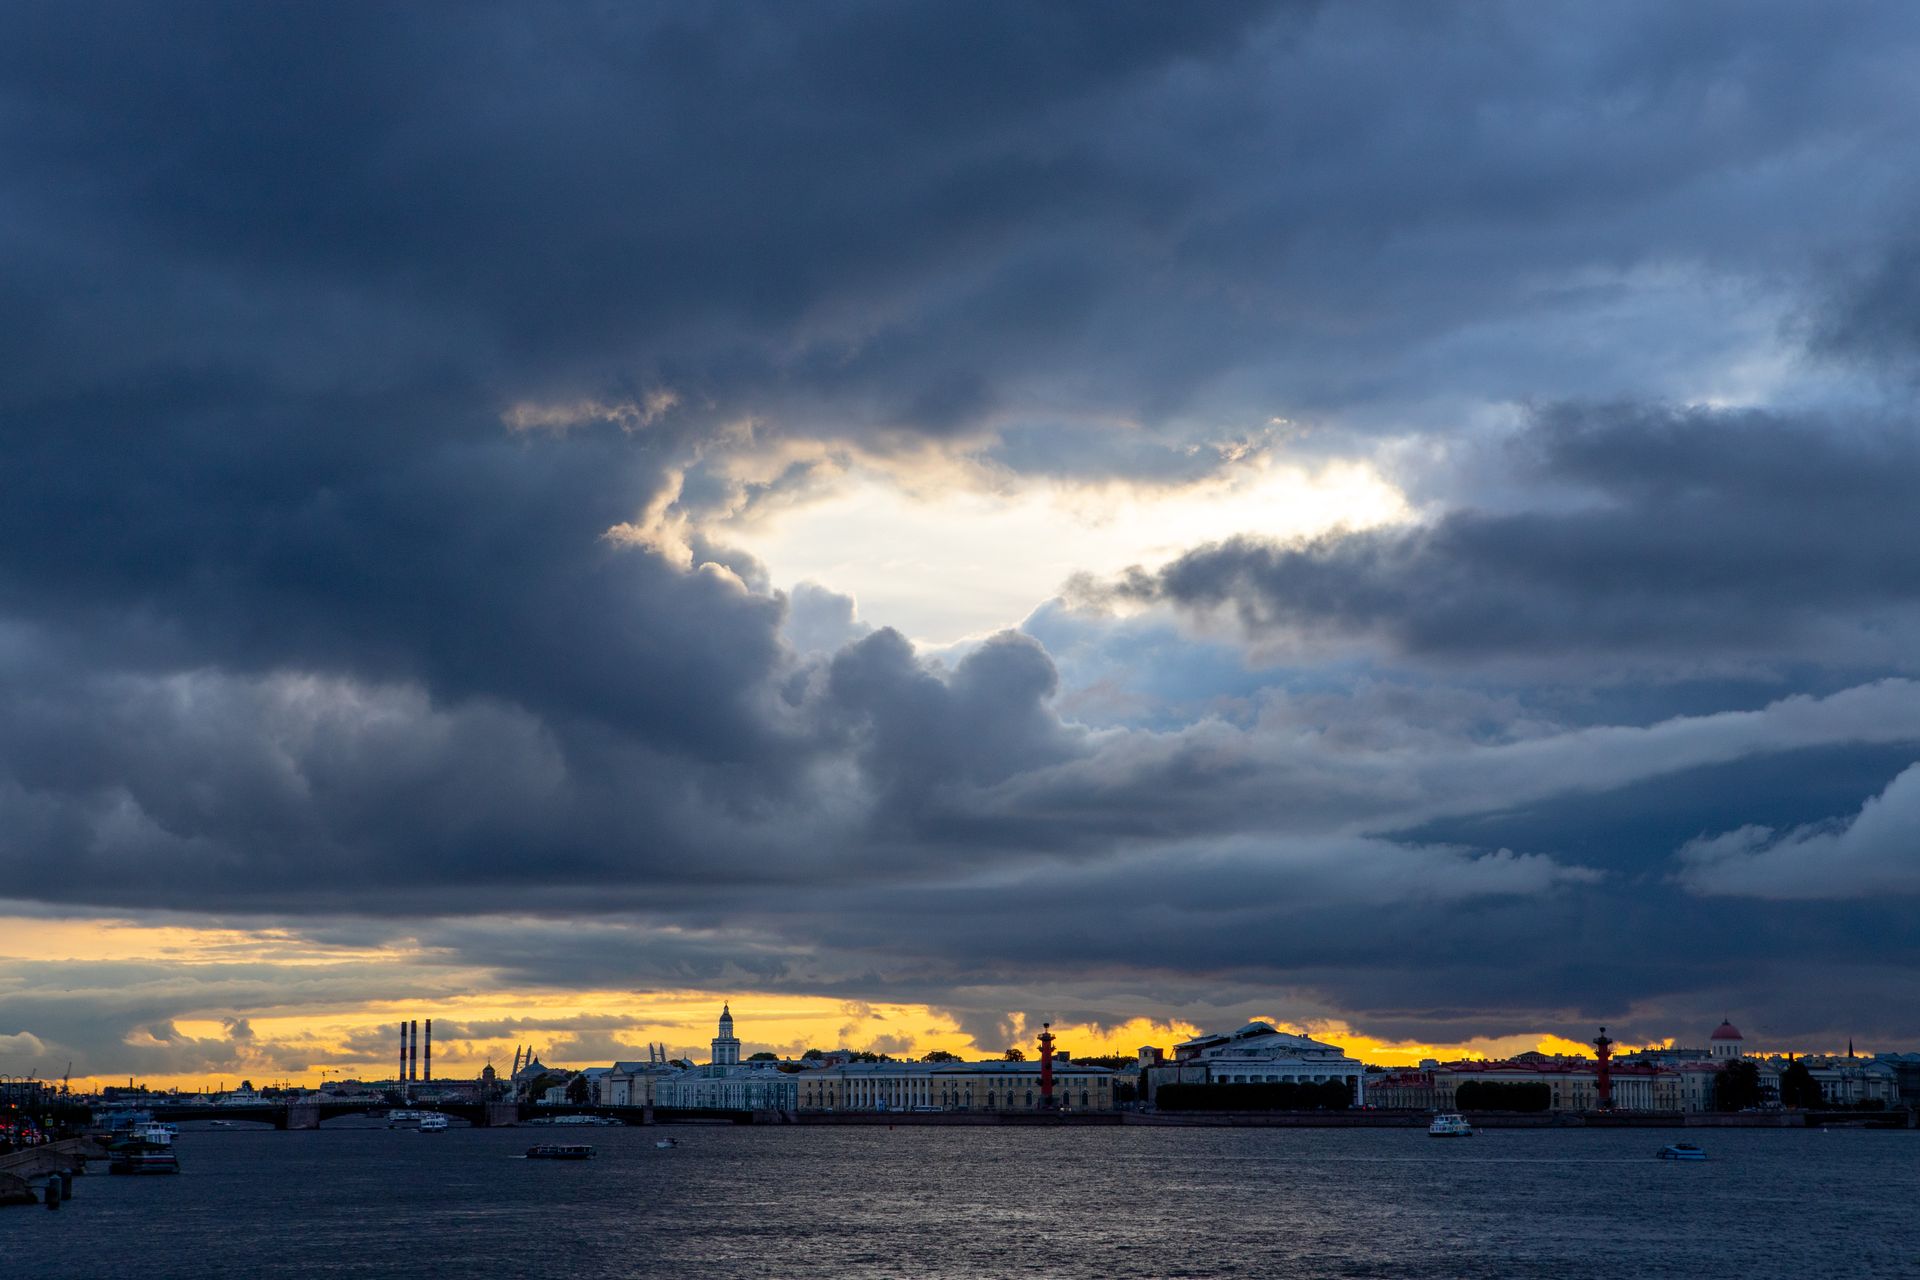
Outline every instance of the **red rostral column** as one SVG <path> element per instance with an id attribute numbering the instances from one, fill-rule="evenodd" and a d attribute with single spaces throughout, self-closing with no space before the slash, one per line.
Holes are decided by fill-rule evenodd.
<path id="1" fill-rule="evenodd" d="M 1050 1030 L 1050 1023 L 1043 1023 L 1043 1030 L 1038 1039 L 1040 1047 L 1040 1065 L 1041 1109 L 1046 1110 L 1054 1110 L 1053 1087 L 1054 1038 Z"/>
<path id="2" fill-rule="evenodd" d="M 1612 1109 L 1610 1056 L 1612 1047 L 1615 1042 L 1607 1036 L 1603 1025 L 1594 1043 L 1597 1053 L 1597 1103 L 1600 1110 L 1608 1110 Z"/>

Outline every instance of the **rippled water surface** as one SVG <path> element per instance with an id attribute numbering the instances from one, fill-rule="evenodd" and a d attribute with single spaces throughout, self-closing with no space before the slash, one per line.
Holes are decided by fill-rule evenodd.
<path id="1" fill-rule="evenodd" d="M 1418 1130 L 755 1128 L 592 1129 L 544 1135 L 594 1143 L 600 1157 L 583 1165 L 514 1160 L 542 1131 L 457 1129 L 441 1135 L 333 1126 L 316 1133 L 229 1130 L 182 1133 L 180 1177 L 81 1179 L 68 1207 L 0 1209 L 0 1276 L 25 1278 L 372 1277 L 405 1275 L 546 1280 L 551 1277 L 707 1276 L 1363 1277 L 1920 1276 L 1920 1132 L 1694 1131 L 1712 1159 L 1696 1166 L 1655 1161 L 1652 1151 L 1678 1135 L 1664 1131 L 1494 1131 L 1468 1141 L 1434 1141 Z M 653 1148 L 664 1132 L 681 1138 L 678 1150 Z"/>

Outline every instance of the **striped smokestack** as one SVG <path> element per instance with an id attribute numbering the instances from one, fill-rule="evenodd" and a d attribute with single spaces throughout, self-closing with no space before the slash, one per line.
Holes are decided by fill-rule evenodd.
<path id="1" fill-rule="evenodd" d="M 432 1037 L 432 1021 L 430 1017 L 425 1024 L 424 1079 L 430 1083 L 432 1078 L 431 1059 Z"/>
<path id="2" fill-rule="evenodd" d="M 409 1053 L 408 1078 L 410 1082 L 417 1079 L 419 1032 L 419 1025 L 418 1020 L 411 1020 L 410 1024 L 411 1044 Z"/>
<path id="3" fill-rule="evenodd" d="M 399 1051 L 399 1066 L 395 1082 L 402 1083 L 406 1080 L 407 1056 L 407 1026 L 404 1021 L 400 1024 Z"/>

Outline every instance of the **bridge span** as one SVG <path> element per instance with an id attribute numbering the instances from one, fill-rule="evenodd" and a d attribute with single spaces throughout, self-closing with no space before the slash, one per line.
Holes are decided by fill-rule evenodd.
<path id="1" fill-rule="evenodd" d="M 333 1100 L 309 1096 L 281 1102 L 240 1105 L 155 1105 L 144 1108 L 158 1121 L 214 1120 L 271 1124 L 276 1129 L 293 1131 L 317 1129 L 323 1122 L 351 1115 L 383 1116 L 395 1109 L 432 1110 L 477 1127 L 501 1127 L 572 1116 L 608 1117 L 629 1125 L 691 1122 L 749 1124 L 772 1119 L 749 1111 L 702 1110 L 585 1104 L 555 1104 L 450 1102 L 396 1108 L 389 1104 Z"/>

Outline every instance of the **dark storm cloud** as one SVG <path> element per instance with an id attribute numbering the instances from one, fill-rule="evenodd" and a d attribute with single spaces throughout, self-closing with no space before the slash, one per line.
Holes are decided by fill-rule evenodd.
<path id="1" fill-rule="evenodd" d="M 561 10 L 534 22 L 510 9 L 338 6 L 303 13 L 186 5 L 81 23 L 64 5 L 16 10 L 6 60 L 14 349 L 26 357 L 16 394 L 68 392 L 107 373 L 173 380 L 184 370 L 314 388 L 474 384 L 504 398 L 635 395 L 668 384 L 688 415 L 762 413 L 770 430 L 971 432 L 1005 414 L 1105 413 L 1157 422 L 1206 404 L 1244 429 L 1300 407 L 1425 399 L 1445 388 L 1497 399 L 1543 391 L 1534 368 L 1592 391 L 1633 339 L 1600 333 L 1584 358 L 1537 341 L 1555 319 L 1613 306 L 1638 265 L 1789 277 L 1809 266 L 1819 243 L 1783 245 L 1782 225 L 1855 234 L 1890 176 L 1847 167 L 1855 149 L 1903 136 L 1906 113 L 1853 31 L 1871 27 L 1889 51 L 1912 39 L 1898 8 L 1860 6 L 1853 22 L 1783 6 L 1759 22 L 1746 7 L 1652 6 L 1609 22 L 1582 8 L 1499 7 L 1459 20 L 1411 6 L 1210 5 L 1204 7 L 975 5 L 915 13 L 854 2 L 799 11 L 737 6 Z M 1721 341 L 1698 329 L 1658 336 L 1692 352 Z"/>
<path id="2" fill-rule="evenodd" d="M 1443 658 L 1644 657 L 1680 668 L 1706 660 L 1824 655 L 1905 664 L 1906 647 L 1894 637 L 1911 634 L 1920 595 L 1920 564 L 1911 553 L 1913 495 L 1920 490 L 1920 447 L 1904 423 L 1862 427 L 1765 413 L 1616 406 L 1556 409 L 1538 414 L 1519 445 L 1521 477 L 1541 491 L 1543 506 L 1517 511 L 1455 510 L 1424 526 L 1333 534 L 1292 546 L 1244 538 L 1192 551 L 1154 571 L 1135 571 L 1114 589 L 1122 597 L 1227 612 L 1252 633 L 1378 638 L 1400 653 Z"/>
<path id="3" fill-rule="evenodd" d="M 1849 383 L 1826 409 L 1544 411 L 1511 457 L 1457 470 L 1427 524 L 1280 547 L 1248 539 L 1195 551 L 1126 584 L 1140 598 L 1234 611 L 1255 633 L 1374 640 L 1387 670 L 1250 668 L 1237 652 L 1057 611 L 935 663 L 827 584 L 782 598 L 766 569 L 700 528 L 708 513 L 806 500 L 843 450 L 913 462 L 930 445 L 1004 474 L 1148 488 L 1411 433 L 1472 458 L 1488 406 L 1687 401 L 1799 358 L 1906 349 L 1909 251 L 1912 11 L 1904 6 L 1567 6 L 992 4 L 926 9 L 851 2 L 800 7 L 12 6 L 0 25 L 0 869 L 43 901 L 265 913 L 343 937 L 427 914 L 444 952 L 506 976 L 576 984 L 618 957 L 623 980 L 922 998 L 1003 1039 L 1007 1010 L 1225 1010 L 1261 991 L 1428 1030 L 1646 1002 L 1647 1017 L 1746 992 L 1772 936 L 1824 955 L 1853 928 L 1885 957 L 1904 955 L 1897 923 L 1841 893 L 1789 921 L 1773 862 L 1826 851 L 1888 884 L 1876 815 L 1906 812 L 1897 756 L 1913 738 L 1912 648 L 1914 451 L 1903 414 Z M 0 1032 L 158 1070 L 233 1060 L 234 1036 L 200 1046 L 170 1029 L 201 1010 L 390 997 L 392 972 L 200 980 L 166 969 L 30 971 L 0 1005 Z M 1696 831 L 1607 851 L 1559 837 L 1594 798 L 1800 750 L 1878 752 L 1860 777 L 1809 784 L 1791 818 L 1715 806 Z M 1577 715 L 1514 669 L 1449 684 L 1431 670 L 1521 660 L 1653 670 L 1664 680 L 1739 667 L 1743 694 L 1604 694 Z M 1605 961 L 1687 931 L 1702 911 L 1724 960 Z M 1490 834 L 1516 810 L 1536 820 L 1526 840 Z M 1832 262 L 1879 264 L 1836 292 Z"/>
<path id="4" fill-rule="evenodd" d="M 1889 369 L 1909 377 L 1920 370 L 1920 244 L 1909 233 L 1883 246 L 1875 245 L 1869 265 L 1833 289 L 1831 297 L 1816 312 L 1810 329 L 1816 351 Z"/>
<path id="5" fill-rule="evenodd" d="M 16 11 L 6 64 L 19 215 L 39 248 L 104 289 L 116 269 L 142 262 L 124 301 L 81 295 L 78 320 L 101 326 L 141 308 L 193 308 L 208 327 L 190 336 L 146 330 L 110 361 L 138 366 L 232 343 L 238 359 L 363 376 L 395 368 L 394 339 L 410 364 L 525 382 L 684 369 L 698 390 L 709 372 L 771 373 L 771 344 L 822 307 L 838 340 L 796 370 L 825 387 L 861 383 L 863 310 L 884 310 L 961 262 L 1014 249 L 1034 215 L 1053 208 L 1083 220 L 1151 193 L 1093 148 L 1084 111 L 1179 62 L 1228 49 L 1261 7 L 1229 3 L 1182 15 L 1151 5 L 1085 6 L 1036 15 L 1023 5 L 989 5 L 911 15 L 855 2 L 793 13 L 752 6 L 573 8 L 533 20 L 510 8 L 364 6 L 272 14 L 228 4 L 126 11 L 84 22 L 57 5 Z M 978 399 L 958 367 L 888 395 L 890 418 L 938 423 Z M 1035 327 L 1016 299 L 1042 283 L 1006 281 L 996 309 L 1011 323 Z M 881 346 L 901 360 L 929 361 L 912 326 L 900 324 Z M 314 345 L 297 357 L 285 349 L 302 330 Z"/>

